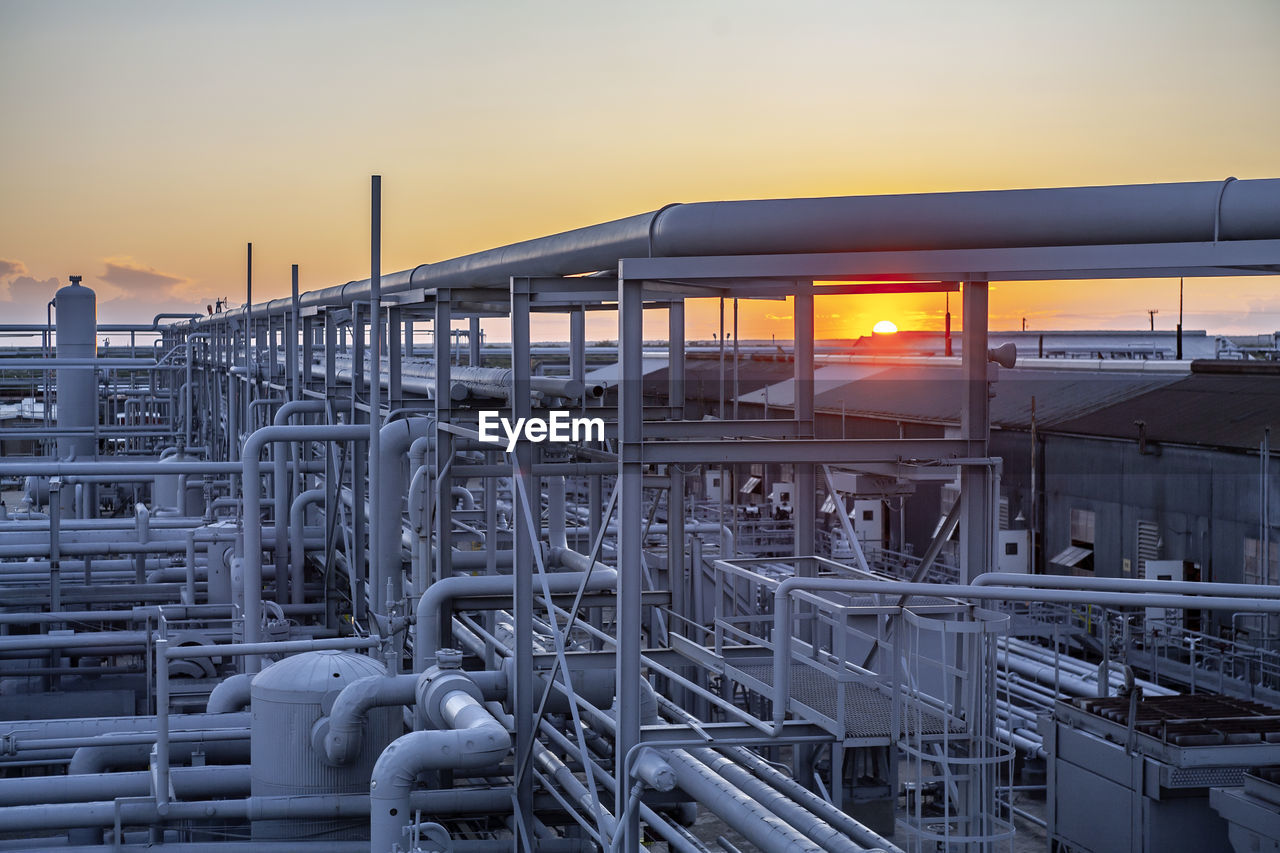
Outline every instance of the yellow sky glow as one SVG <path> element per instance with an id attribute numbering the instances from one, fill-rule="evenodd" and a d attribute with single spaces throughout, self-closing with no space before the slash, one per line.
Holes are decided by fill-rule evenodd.
<path id="1" fill-rule="evenodd" d="M 290 263 L 300 263 L 304 290 L 368 276 L 368 175 L 384 175 L 384 269 L 390 271 L 652 209 L 674 201 L 1280 177 L 1280 115 L 1273 102 L 1280 85 L 1280 5 L 1270 0 L 1096 0 L 1059 5 L 995 0 L 880 3 L 827 0 L 623 4 L 511 2 L 221 2 L 9 0 L 0 5 L 0 105 L 0 297 L 10 318 L 43 319 L 45 293 L 76 272 L 98 291 L 103 321 L 132 319 L 150 310 L 200 310 L 216 297 L 243 300 L 245 242 L 255 244 L 255 299 L 287 295 Z M 1177 284 L 1166 283 L 998 285 L 990 298 L 995 328 L 1143 328 L 1153 308 L 1158 329 L 1177 322 Z M 1238 332 L 1280 329 L 1276 279 L 1187 282 L 1186 327 Z M 818 306 L 817 334 L 844 337 L 865 333 L 887 315 L 903 329 L 941 328 L 944 297 L 932 294 L 834 300 Z M 741 337 L 790 337 L 790 311 L 781 302 L 740 305 Z M 690 311 L 690 335 L 705 337 L 718 330 L 718 306 L 709 303 Z M 603 313 L 589 327 L 596 337 L 614 336 Z"/>

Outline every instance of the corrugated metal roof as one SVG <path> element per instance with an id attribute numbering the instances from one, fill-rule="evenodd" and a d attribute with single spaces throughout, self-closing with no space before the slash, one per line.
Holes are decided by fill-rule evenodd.
<path id="1" fill-rule="evenodd" d="M 1280 375 L 1239 375 L 1193 374 L 1185 379 L 1056 424 L 1054 432 L 1137 439 L 1138 433 L 1137 420 L 1144 423 L 1148 441 L 1248 449 L 1258 448 L 1265 428 L 1280 426 Z"/>
<path id="2" fill-rule="evenodd" d="M 814 397 L 837 390 L 851 382 L 860 381 L 882 373 L 888 368 L 878 365 L 836 364 L 818 367 L 814 373 Z M 794 379 L 787 379 L 752 392 L 739 395 L 741 401 L 747 403 L 776 405 L 790 408 L 794 403 Z"/>
<path id="3" fill-rule="evenodd" d="M 1240 373 L 1208 372 L 1185 373 L 1143 370 L 1141 361 L 1128 371 L 1111 362 L 1097 370 L 1073 366 L 1001 369 L 993 386 L 990 417 L 997 428 L 1028 429 L 1031 421 L 1031 401 L 1034 396 L 1037 425 L 1041 430 L 1062 433 L 1138 439 L 1137 421 L 1143 421 L 1150 441 L 1233 448 L 1257 448 L 1265 426 L 1280 426 L 1280 373 L 1275 366 L 1246 364 L 1254 372 Z M 815 372 L 815 406 L 818 411 L 923 423 L 959 425 L 964 383 L 957 364 L 890 364 L 882 363 L 827 364 Z M 741 400 L 749 404 L 763 404 L 767 387 L 769 405 L 789 409 L 794 397 L 793 364 L 745 358 L 739 365 Z M 686 366 L 686 388 L 691 399 L 719 397 L 719 360 L 691 359 Z M 646 374 L 646 386 L 665 391 L 666 367 Z M 726 363 L 726 384 L 732 377 L 732 363 Z"/>
<path id="4" fill-rule="evenodd" d="M 600 384 L 607 388 L 612 388 L 620 382 L 620 369 L 617 362 L 586 372 L 583 379 L 590 384 Z M 666 374 L 667 360 L 666 358 L 646 357 L 642 359 L 642 374 L 646 379 L 659 370 Z"/>
<path id="5" fill-rule="evenodd" d="M 744 356 L 738 362 L 738 388 L 741 398 L 766 386 L 783 382 L 794 376 L 794 364 L 788 361 L 761 360 Z M 718 358 L 689 358 L 685 364 L 685 383 L 687 395 L 692 399 L 714 400 L 720 398 L 720 363 Z M 664 362 L 662 368 L 646 375 L 644 381 L 646 393 L 665 393 L 668 380 L 668 371 Z M 728 352 L 724 365 L 725 400 L 732 400 L 734 366 L 731 352 Z M 769 403 L 773 405 L 772 395 Z"/>
<path id="6" fill-rule="evenodd" d="M 1031 402 L 1034 397 L 1038 425 L 1047 427 L 1179 381 L 1180 375 L 1070 370 L 1033 370 L 1001 369 L 991 403 L 992 424 L 1005 427 L 1028 427 L 1031 420 Z M 819 410 L 862 414 L 927 422 L 959 424 L 964 388 L 961 369 L 951 366 L 919 366 L 911 365 L 869 371 L 863 377 L 826 391 L 815 390 L 815 405 Z M 770 402 L 775 400 L 770 388 Z"/>

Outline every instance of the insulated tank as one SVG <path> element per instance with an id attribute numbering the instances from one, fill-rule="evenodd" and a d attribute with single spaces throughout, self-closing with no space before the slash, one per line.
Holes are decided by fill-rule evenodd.
<path id="1" fill-rule="evenodd" d="M 162 514 L 174 514 L 192 517 L 202 515 L 204 510 L 203 489 L 203 480 L 197 475 L 162 474 L 155 477 L 152 493 L 152 508 Z M 192 458 L 179 451 L 162 457 L 159 461 L 160 465 L 188 462 Z"/>
<path id="2" fill-rule="evenodd" d="M 374 659 L 350 652 L 326 650 L 293 655 L 275 663 L 260 672 L 251 682 L 251 791 L 253 796 L 284 796 L 335 793 L 368 793 L 373 765 L 384 748 L 403 731 L 402 711 L 400 707 L 372 708 L 364 728 L 361 751 L 353 763 L 337 767 L 312 746 L 312 729 L 346 685 L 362 677 L 387 674 L 384 666 Z M 368 838 L 368 819 L 351 821 L 307 820 L 254 821 L 252 831 L 253 839 L 319 838 Z"/>
<path id="3" fill-rule="evenodd" d="M 55 296 L 56 317 L 56 357 L 61 358 L 93 359 L 96 354 L 96 296 L 93 290 L 79 284 L 79 277 L 73 275 L 71 284 L 58 290 Z M 97 393 L 94 369 L 90 366 L 78 367 L 60 366 L 56 372 L 56 398 L 59 427 L 93 428 L 97 420 Z M 64 459 L 74 452 L 76 459 L 82 461 L 96 457 L 96 446 L 92 435 L 58 437 L 58 456 Z"/>
<path id="4" fill-rule="evenodd" d="M 58 366 L 56 373 L 57 424 L 59 428 L 71 427 L 89 430 L 88 434 L 60 435 L 57 440 L 57 456 L 64 460 L 73 456 L 78 461 L 89 461 L 97 457 L 97 445 L 91 431 L 98 421 L 97 386 L 94 368 L 90 366 Z M 79 284 L 80 276 L 71 276 L 71 284 L 58 290 L 54 300 L 56 311 L 56 356 L 60 359 L 93 359 L 96 355 L 96 296 L 93 290 Z M 61 508 L 64 515 L 74 512 L 74 489 L 62 490 Z"/>

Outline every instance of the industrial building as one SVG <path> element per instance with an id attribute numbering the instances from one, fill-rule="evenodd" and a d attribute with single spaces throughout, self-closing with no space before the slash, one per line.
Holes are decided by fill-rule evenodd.
<path id="1" fill-rule="evenodd" d="M 1280 408 L 1268 343 L 1204 335 L 989 333 L 989 283 L 1280 274 L 1280 180 L 685 204 L 401 271 L 381 272 L 381 180 L 372 183 L 370 277 L 303 293 L 294 266 L 292 297 L 254 303 L 252 246 L 242 306 L 116 327 L 104 349 L 92 290 L 75 278 L 55 296 L 49 325 L 2 327 L 22 342 L 2 352 L 0 581 L 0 850 L 351 851 L 814 851 L 1280 851 L 1280 580 L 1269 428 Z M 957 331 L 842 347 L 814 342 L 815 298 L 913 292 L 951 294 L 963 319 Z M 688 302 L 790 299 L 793 337 L 765 345 L 687 339 Z M 587 346 L 586 312 L 617 318 L 616 346 Z M 533 341 L 532 316 L 564 317 L 568 342 Z M 508 323 L 509 344 L 483 340 L 481 321 Z M 666 342 L 645 343 L 645 316 L 666 319 Z"/>

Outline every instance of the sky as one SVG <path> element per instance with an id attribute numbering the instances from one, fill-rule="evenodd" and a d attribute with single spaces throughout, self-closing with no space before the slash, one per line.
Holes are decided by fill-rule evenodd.
<path id="1" fill-rule="evenodd" d="M 368 276 L 369 175 L 383 175 L 383 269 L 387 272 L 686 201 L 1280 177 L 1280 4 L 1272 0 L 967 0 L 754 2 L 750 0 L 323 2 L 0 0 L 0 313 L 8 322 L 43 321 L 48 298 L 73 273 L 98 292 L 100 322 L 134 322 L 162 311 L 201 311 L 217 298 L 244 300 L 245 242 L 254 242 L 254 301 L 288 294 L 290 264 L 299 263 L 304 291 Z M 1146 328 L 1153 308 L 1157 328 L 1172 328 L 1178 312 L 1177 282 L 998 284 L 991 296 L 992 328 Z M 1187 281 L 1184 327 L 1236 334 L 1280 330 L 1280 282 L 1271 278 Z M 822 299 L 816 329 L 824 337 L 860 336 L 882 318 L 906 328 L 940 328 L 942 296 Z M 781 303 L 742 304 L 741 337 L 790 336 L 790 310 Z M 704 302 L 690 309 L 689 335 L 705 338 L 718 329 L 718 309 Z M 617 328 L 601 313 L 588 332 L 612 338 Z M 536 335 L 561 340 L 568 334 L 550 320 Z"/>

